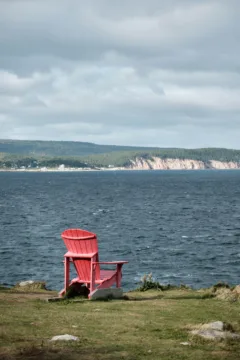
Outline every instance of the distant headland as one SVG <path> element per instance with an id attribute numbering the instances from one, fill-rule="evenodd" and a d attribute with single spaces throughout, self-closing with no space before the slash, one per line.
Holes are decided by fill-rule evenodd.
<path id="1" fill-rule="evenodd" d="M 240 169 L 240 150 L 217 148 L 187 149 L 179 148 L 166 148 L 146 147 L 107 145 L 100 145 L 86 142 L 66 141 L 60 141 L 0 140 L 0 171 L 55 171 L 110 170 L 182 170 L 215 169 Z"/>

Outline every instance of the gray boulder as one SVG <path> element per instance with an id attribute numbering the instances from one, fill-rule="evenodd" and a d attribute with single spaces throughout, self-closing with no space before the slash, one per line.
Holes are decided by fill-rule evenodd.
<path id="1" fill-rule="evenodd" d="M 239 339 L 240 338 L 240 334 L 234 333 L 234 331 L 231 325 L 223 322 L 221 321 L 214 321 L 216 322 L 212 322 L 198 326 L 197 328 L 191 331 L 192 336 L 193 335 L 197 335 L 206 339 L 211 340 L 217 340 L 229 338 L 235 339 Z"/>
<path id="2" fill-rule="evenodd" d="M 50 341 L 79 341 L 79 338 L 75 336 L 67 334 L 63 335 L 58 335 L 53 337 Z"/>

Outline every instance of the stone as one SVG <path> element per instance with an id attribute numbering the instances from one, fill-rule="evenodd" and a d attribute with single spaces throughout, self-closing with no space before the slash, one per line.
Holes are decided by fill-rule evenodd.
<path id="1" fill-rule="evenodd" d="M 223 331 L 211 329 L 207 330 L 209 329 L 202 330 L 201 329 L 197 330 L 193 330 L 192 329 L 191 334 L 200 336 L 206 339 L 211 340 L 216 340 L 229 338 L 236 339 L 240 338 L 240 335 L 238 334 L 232 333 L 228 331 Z"/>
<path id="2" fill-rule="evenodd" d="M 63 335 L 58 335 L 53 337 L 50 341 L 79 341 L 79 338 L 75 336 L 67 334 Z"/>
<path id="3" fill-rule="evenodd" d="M 180 344 L 184 346 L 187 346 L 192 345 L 188 342 L 181 342 Z"/>
<path id="4" fill-rule="evenodd" d="M 19 290 L 29 291 L 42 290 L 47 290 L 46 287 L 46 283 L 44 281 L 40 281 L 26 280 L 27 281 L 22 281 L 18 283 L 14 286 L 14 289 Z"/>
<path id="5" fill-rule="evenodd" d="M 122 288 L 106 288 L 102 289 L 97 289 L 93 291 L 90 295 L 90 299 L 92 300 L 96 300 L 100 299 L 104 300 L 105 299 L 119 299 L 123 297 L 123 292 Z"/>
<path id="6" fill-rule="evenodd" d="M 32 284 L 35 282 L 32 280 L 26 280 L 28 281 L 23 281 L 19 282 L 18 286 L 19 285 L 21 287 L 27 286 Z"/>
<path id="7" fill-rule="evenodd" d="M 201 329 L 205 329 L 208 330 L 206 329 L 212 330 L 223 331 L 228 327 L 221 321 L 214 321 L 216 322 L 211 322 L 203 325 L 202 324 Z"/>
<path id="8" fill-rule="evenodd" d="M 200 336 L 206 339 L 211 340 L 216 340 L 229 338 L 236 339 L 240 338 L 240 334 L 234 333 L 233 326 L 232 328 L 231 324 L 225 323 L 221 321 L 216 321 L 208 323 L 199 326 L 195 329 L 191 331 L 191 334 Z"/>

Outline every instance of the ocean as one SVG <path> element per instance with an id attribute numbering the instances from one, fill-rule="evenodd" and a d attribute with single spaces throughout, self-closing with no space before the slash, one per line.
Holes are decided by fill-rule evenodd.
<path id="1" fill-rule="evenodd" d="M 123 260 L 130 261 L 123 268 L 123 290 L 136 289 L 143 274 L 152 273 L 155 280 L 163 284 L 185 284 L 194 288 L 207 287 L 220 281 L 227 282 L 232 285 L 239 284 L 240 248 L 240 171 L 196 170 L 198 171 L 130 171 L 50 172 L 43 173 L 29 172 L 0 172 L 0 283 L 11 286 L 20 281 L 27 280 L 45 280 L 48 288 L 59 290 L 63 287 L 63 255 L 67 251 L 61 238 L 61 232 L 68 228 L 76 227 L 95 232 L 98 236 L 100 259 L 104 261 Z"/>

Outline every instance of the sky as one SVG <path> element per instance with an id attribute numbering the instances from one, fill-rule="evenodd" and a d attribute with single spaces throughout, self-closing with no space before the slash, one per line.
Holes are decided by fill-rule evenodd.
<path id="1" fill-rule="evenodd" d="M 0 138 L 4 139 L 84 141 L 105 144 L 192 148 L 207 147 L 222 147 L 240 149 L 240 0 L 112 0 L 0 0 Z"/>

